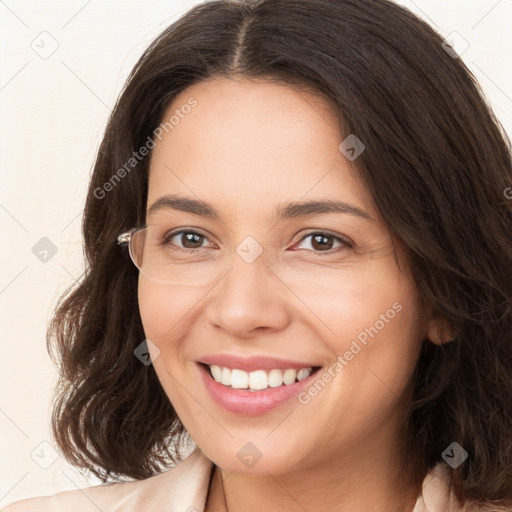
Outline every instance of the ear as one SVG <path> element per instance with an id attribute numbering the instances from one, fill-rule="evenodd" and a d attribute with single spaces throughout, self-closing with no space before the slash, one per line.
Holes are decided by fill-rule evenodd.
<path id="1" fill-rule="evenodd" d="M 447 320 L 441 317 L 433 315 L 427 321 L 427 327 L 425 337 L 433 343 L 437 345 L 441 345 L 454 340 L 456 336 L 454 329 L 450 325 Z"/>

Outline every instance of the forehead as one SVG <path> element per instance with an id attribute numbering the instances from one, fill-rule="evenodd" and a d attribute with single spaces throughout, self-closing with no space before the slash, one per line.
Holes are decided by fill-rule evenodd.
<path id="1" fill-rule="evenodd" d="M 167 109 L 163 119 L 163 123 L 173 118 L 172 128 L 165 132 L 153 151 L 150 168 L 148 206 L 164 194 L 194 195 L 221 206 L 228 205 L 231 211 L 243 209 L 272 210 L 276 204 L 298 199 L 319 198 L 346 201 L 359 206 L 376 215 L 371 199 L 357 178 L 357 173 L 338 148 L 342 140 L 339 124 L 328 104 L 320 97 L 288 86 L 262 81 L 218 78 L 193 85 L 178 95 Z M 192 109 L 185 105 L 195 105 Z"/>

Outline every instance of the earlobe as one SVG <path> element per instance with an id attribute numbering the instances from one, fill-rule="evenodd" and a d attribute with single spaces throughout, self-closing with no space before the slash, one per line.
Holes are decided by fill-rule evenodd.
<path id="1" fill-rule="evenodd" d="M 433 343 L 437 345 L 441 345 L 449 342 L 455 340 L 456 334 L 450 325 L 448 321 L 440 317 L 432 316 L 427 320 L 427 328 L 426 332 L 425 337 Z"/>

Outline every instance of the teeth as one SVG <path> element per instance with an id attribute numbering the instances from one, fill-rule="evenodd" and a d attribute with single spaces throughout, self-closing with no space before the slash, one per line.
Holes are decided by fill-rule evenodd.
<path id="1" fill-rule="evenodd" d="M 269 387 L 278 387 L 282 385 L 283 383 L 283 373 L 281 370 L 277 369 L 273 369 L 269 371 L 268 378 L 268 383 Z"/>
<path id="2" fill-rule="evenodd" d="M 237 369 L 233 369 L 231 372 L 231 380 L 227 384 L 236 389 L 244 389 L 248 387 L 249 382 L 249 378 L 248 373 Z"/>
<path id="3" fill-rule="evenodd" d="M 223 367 L 222 370 L 221 383 L 225 385 L 230 385 L 231 383 L 231 371 L 229 368 Z"/>
<path id="4" fill-rule="evenodd" d="M 284 373 L 283 378 L 283 382 L 287 385 L 291 384 L 295 382 L 297 372 L 293 369 L 286 369 Z"/>
<path id="5" fill-rule="evenodd" d="M 215 381 L 220 382 L 222 379 L 222 371 L 220 367 L 216 365 L 212 365 L 211 367 L 210 365 L 210 370 Z"/>
<path id="6" fill-rule="evenodd" d="M 251 371 L 248 375 L 249 379 L 249 388 L 255 390 L 262 390 L 268 387 L 268 378 L 267 373 L 263 370 Z M 247 372 L 242 372 L 245 373 L 247 376 Z M 241 372 L 243 370 L 238 370 Z"/>
<path id="7" fill-rule="evenodd" d="M 304 379 L 309 376 L 311 372 L 307 369 L 301 368 L 297 373 L 297 380 L 300 381 Z"/>
<path id="8" fill-rule="evenodd" d="M 284 370 L 278 369 L 271 369 L 270 371 L 262 370 L 256 370 L 251 372 L 247 372 L 239 369 L 232 369 L 225 367 L 220 367 L 217 365 L 210 365 L 211 374 L 215 381 L 221 383 L 234 389 L 248 389 L 251 391 L 265 390 L 269 387 L 273 388 L 285 385 L 290 385 L 298 381 L 305 380 L 312 372 L 312 367 L 298 369 L 288 369 Z"/>

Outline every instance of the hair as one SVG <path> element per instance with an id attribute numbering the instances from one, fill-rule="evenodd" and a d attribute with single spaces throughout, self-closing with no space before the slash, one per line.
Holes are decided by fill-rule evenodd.
<path id="1" fill-rule="evenodd" d="M 411 384 L 411 398 L 403 427 L 403 467 L 418 485 L 452 442 L 457 442 L 469 453 L 466 461 L 453 471 L 455 491 L 462 499 L 508 505 L 512 500 L 512 202 L 505 192 L 512 184 L 511 143 L 474 77 L 461 60 L 444 50 L 442 36 L 406 9 L 386 0 L 267 0 L 255 1 L 213 0 L 196 5 L 161 33 L 145 51 L 130 74 L 111 115 L 94 164 L 82 222 L 86 269 L 79 283 L 61 296 L 48 330 L 47 345 L 51 357 L 59 363 L 60 379 L 54 394 L 51 433 L 64 457 L 72 464 L 92 472 L 104 482 L 125 477 L 142 480 L 183 459 L 181 448 L 187 434 L 151 365 L 145 366 L 134 355 L 134 350 L 145 338 L 137 302 L 138 272 L 125 249 L 116 244 L 117 234 L 144 223 L 150 158 L 143 158 L 118 184 L 98 193 L 155 132 L 172 100 L 190 85 L 217 77 L 267 80 L 317 94 L 329 102 L 344 137 L 354 133 L 367 147 L 354 164 L 359 178 L 371 195 L 393 237 L 403 245 L 424 311 L 446 320 L 456 335 L 450 343 L 436 344 L 424 338 Z"/>

